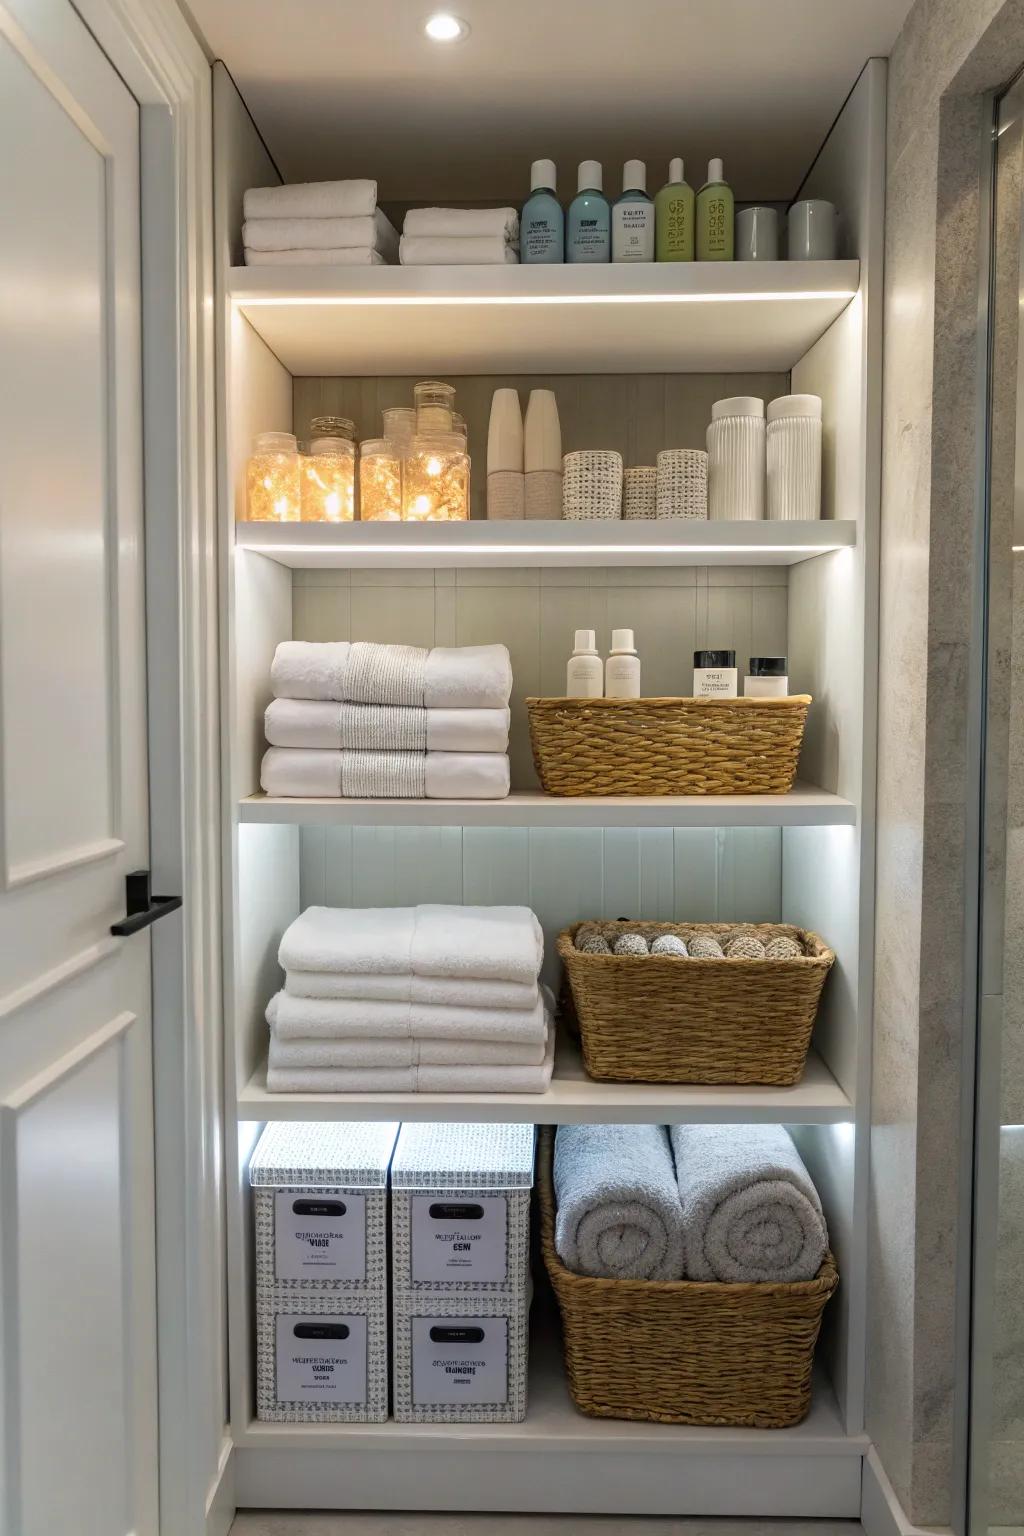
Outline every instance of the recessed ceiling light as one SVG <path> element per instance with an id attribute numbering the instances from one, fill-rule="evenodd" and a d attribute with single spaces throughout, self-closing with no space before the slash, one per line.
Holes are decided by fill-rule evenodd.
<path id="1" fill-rule="evenodd" d="M 424 24 L 424 31 L 431 40 L 439 42 L 451 42 L 463 40 L 468 34 L 470 29 L 465 21 L 449 13 L 442 12 L 431 15 Z"/>

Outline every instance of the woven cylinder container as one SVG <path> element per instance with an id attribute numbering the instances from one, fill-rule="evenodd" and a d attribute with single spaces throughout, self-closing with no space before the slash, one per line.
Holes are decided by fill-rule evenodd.
<path id="1" fill-rule="evenodd" d="M 682 1281 L 668 1282 L 597 1279 L 574 1274 L 561 1263 L 554 1246 L 555 1209 L 552 1176 L 553 1129 L 541 1130 L 538 1172 L 542 1254 L 561 1312 L 566 1370 L 571 1394 L 578 1409 L 589 1416 L 696 1425 L 783 1428 L 799 1423 L 810 1409 L 813 1357 L 824 1308 L 839 1283 L 835 1262 L 829 1253 L 814 1280 L 789 1284 L 731 1284 Z"/>
<path id="2" fill-rule="evenodd" d="M 487 475 L 487 516 L 489 520 L 523 520 L 525 511 L 525 477 L 521 471 L 494 471 Z"/>
<path id="3" fill-rule="evenodd" d="M 766 429 L 763 415 L 738 414 L 720 416 L 712 420 L 707 432 L 708 470 L 708 515 L 713 520 L 756 520 L 765 517 Z"/>
<path id="4" fill-rule="evenodd" d="M 530 698 L 526 700 L 534 762 L 544 791 L 556 795 L 611 795 L 786 794 L 793 787 L 810 696 L 796 695 L 781 699 L 654 698 L 635 700 L 610 699 Z"/>
<path id="5" fill-rule="evenodd" d="M 621 516 L 622 504 L 623 469 L 622 457 L 618 452 L 607 450 L 585 450 L 567 454 L 563 461 L 563 517 L 571 520 L 616 519 Z"/>
<path id="6" fill-rule="evenodd" d="M 623 518 L 631 520 L 652 519 L 656 516 L 657 484 L 657 469 L 653 466 L 638 466 L 625 469 L 623 484 Z"/>
<path id="7" fill-rule="evenodd" d="M 525 517 L 529 520 L 558 520 L 562 518 L 562 471 L 534 470 L 525 474 Z"/>
<path id="8" fill-rule="evenodd" d="M 397 1423 L 516 1423 L 525 1419 L 527 1404 L 528 1336 L 529 1305 L 525 1289 L 517 1292 L 496 1292 L 395 1296 L 393 1307 L 393 1414 Z M 415 1367 L 417 1342 L 432 1325 L 443 1328 L 446 1322 L 478 1328 L 485 1335 L 481 1348 L 492 1345 L 494 1331 L 503 1347 L 498 1368 L 481 1377 L 490 1387 L 478 1387 L 469 1374 L 465 1377 L 466 1401 L 430 1401 L 430 1388 L 418 1381 Z"/>
<path id="9" fill-rule="evenodd" d="M 661 451 L 657 457 L 656 516 L 660 518 L 706 519 L 708 515 L 708 454 L 701 450 L 674 449 Z"/>
<path id="10" fill-rule="evenodd" d="M 777 520 L 815 520 L 821 516 L 821 474 L 822 424 L 820 419 L 807 416 L 788 416 L 769 421 L 767 428 L 767 511 L 769 518 Z"/>
<path id="11" fill-rule="evenodd" d="M 791 1086 L 802 1078 L 821 993 L 836 956 L 818 936 L 786 925 L 682 924 L 643 922 L 596 922 L 575 925 L 559 935 L 558 950 L 570 986 L 587 1072 L 598 1081 Z M 611 944 L 624 931 L 641 933 L 648 941 L 672 933 L 688 943 L 697 936 L 713 937 L 724 943 L 737 934 L 750 934 L 765 943 L 778 936 L 796 939 L 805 953 L 792 960 L 732 958 L 699 959 L 657 955 L 625 956 L 585 953 L 576 947 L 578 937 L 599 933 Z"/>

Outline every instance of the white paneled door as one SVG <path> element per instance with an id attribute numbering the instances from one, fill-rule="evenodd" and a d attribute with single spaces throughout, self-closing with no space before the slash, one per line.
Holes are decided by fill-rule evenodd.
<path id="1" fill-rule="evenodd" d="M 125 913 L 125 875 L 148 865 L 140 328 L 139 112 L 136 103 L 67 0 L 0 0 L 0 1134 L 0 1524 L 5 1536 L 150 1536 L 157 1528 L 153 1123 L 149 931 L 116 938 L 110 928 Z"/>

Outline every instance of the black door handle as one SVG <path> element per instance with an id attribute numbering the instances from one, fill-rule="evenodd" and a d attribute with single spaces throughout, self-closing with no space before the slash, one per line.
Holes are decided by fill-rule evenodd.
<path id="1" fill-rule="evenodd" d="M 149 926 L 165 914 L 182 907 L 182 898 L 178 896 L 152 896 L 151 891 L 151 878 L 149 870 L 140 870 L 127 874 L 126 879 L 126 918 L 111 926 L 111 934 L 118 936 L 129 936 Z"/>

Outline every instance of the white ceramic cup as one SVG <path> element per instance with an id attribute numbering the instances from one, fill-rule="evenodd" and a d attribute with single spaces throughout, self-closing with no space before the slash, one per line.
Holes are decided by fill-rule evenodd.
<path id="1" fill-rule="evenodd" d="M 779 259 L 779 216 L 776 209 L 762 205 L 743 209 L 737 213 L 735 220 L 735 259 L 745 261 L 762 261 Z"/>
<path id="2" fill-rule="evenodd" d="M 837 214 L 835 206 L 830 202 L 823 200 L 806 200 L 795 203 L 791 208 L 788 217 L 788 260 L 835 260 L 837 253 Z"/>

